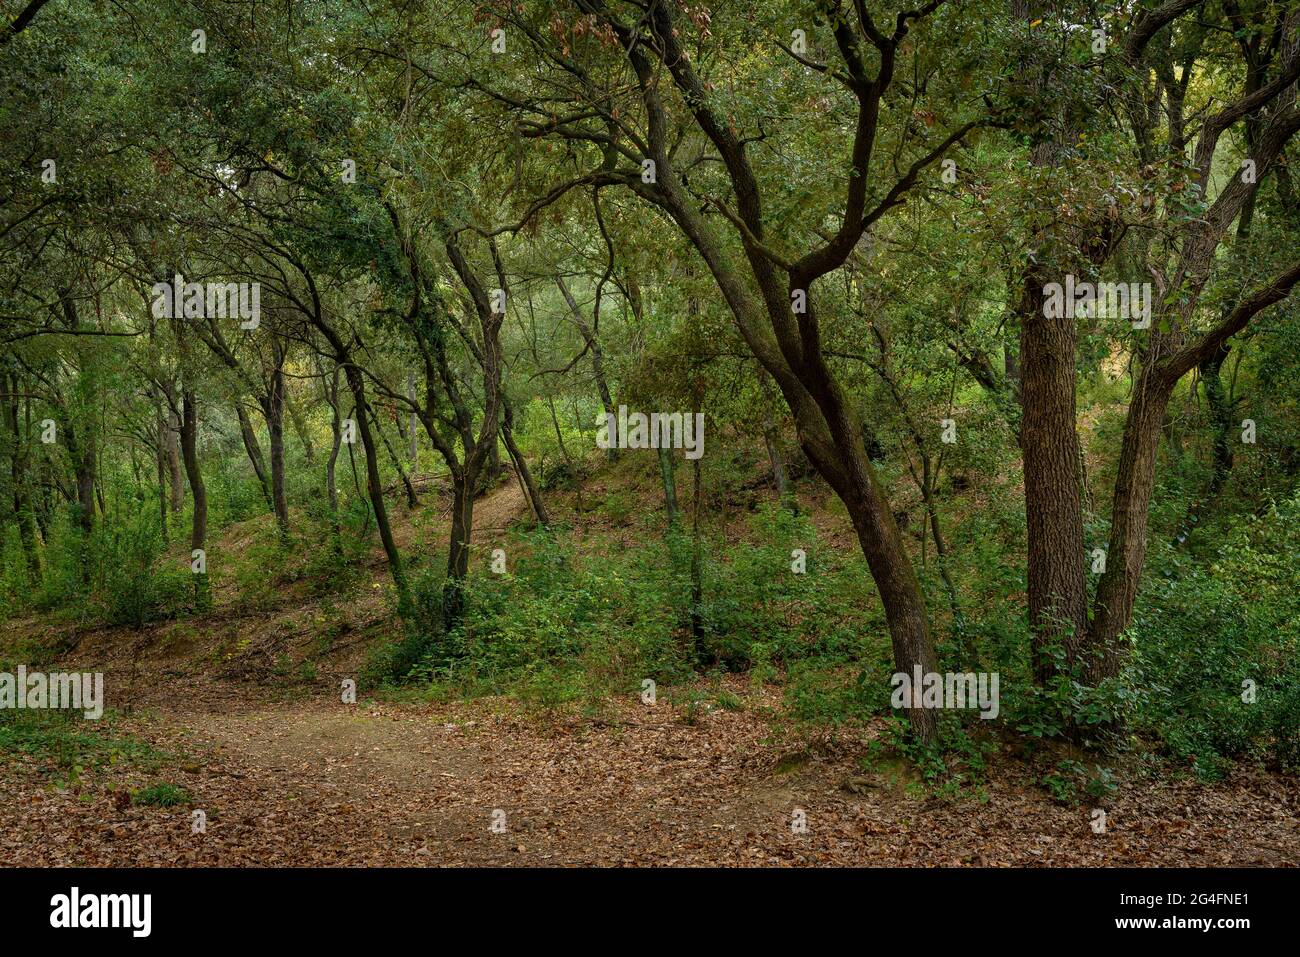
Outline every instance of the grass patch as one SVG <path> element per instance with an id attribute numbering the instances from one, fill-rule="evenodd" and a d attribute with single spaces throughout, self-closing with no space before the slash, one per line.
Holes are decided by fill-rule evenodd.
<path id="1" fill-rule="evenodd" d="M 193 803 L 193 799 L 191 795 L 186 789 L 169 783 L 163 782 L 132 793 L 131 799 L 133 804 L 141 806 L 171 807 L 178 806 L 187 806 Z"/>
<path id="2" fill-rule="evenodd" d="M 112 735 L 102 721 L 92 724 L 76 714 L 57 711 L 0 710 L 0 757 L 23 755 L 32 757 L 74 780 L 87 771 L 94 771 L 106 765 L 127 764 L 148 769 L 159 767 L 166 756 L 146 742 L 131 737 Z"/>

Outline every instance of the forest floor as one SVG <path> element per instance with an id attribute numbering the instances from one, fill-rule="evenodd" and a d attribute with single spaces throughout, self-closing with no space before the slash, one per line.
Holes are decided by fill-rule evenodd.
<path id="1" fill-rule="evenodd" d="M 221 588 L 207 618 L 52 636 L 49 620 L 11 622 L 4 641 L 55 640 L 74 652 L 48 669 L 103 670 L 112 712 L 101 721 L 73 725 L 102 742 L 94 760 L 12 750 L 0 762 L 0 865 L 164 866 L 789 865 L 927 866 L 1300 865 L 1300 781 L 1242 767 L 1215 785 L 1128 769 L 1115 792 L 1098 802 L 1058 804 L 1039 783 L 1043 768 L 1014 741 L 999 742 L 985 781 L 947 799 L 922 786 L 909 763 L 891 758 L 864 764 L 871 740 L 884 733 L 884 723 L 852 728 L 804 729 L 783 718 L 780 691 L 735 676 L 662 690 L 653 706 L 632 695 L 610 698 L 592 715 L 540 710 L 503 697 L 447 702 L 359 697 L 357 705 L 340 702 L 339 677 L 356 674 L 366 644 L 387 625 L 379 595 L 364 587 L 362 600 L 326 609 L 291 590 L 268 605 L 248 605 Z M 476 510 L 483 528 L 504 527 L 526 507 L 517 487 L 507 482 Z M 281 664 L 318 648 L 324 611 L 337 618 L 319 671 L 298 675 Z M 1094 803 L 1107 813 L 1104 833 L 1093 832 Z M 223 541 L 232 549 L 248 531 L 235 526 Z M 203 811 L 206 829 L 194 834 L 194 811 Z M 408 542 L 422 534 L 407 524 L 402 531 Z M 378 588 L 382 565 L 367 569 Z"/>
<path id="2" fill-rule="evenodd" d="M 134 715 L 114 720 L 111 733 L 142 739 L 160 751 L 146 770 L 123 762 L 72 781 L 53 776 L 34 759 L 22 758 L 0 767 L 0 864 L 114 866 L 191 865 L 533 865 L 812 865 L 911 866 L 1296 865 L 1300 860 L 1300 787 L 1292 780 L 1243 770 L 1217 785 L 1150 780 L 1124 784 L 1105 800 L 1107 831 L 1093 833 L 1090 807 L 1057 805 L 1034 781 L 1032 771 L 1009 752 L 996 757 L 982 795 L 944 800 L 924 794 L 902 762 L 861 769 L 868 731 L 798 735 L 770 720 L 776 697 L 735 683 L 729 688 L 743 708 L 699 707 L 689 719 L 667 702 L 617 701 L 604 718 L 539 718 L 500 698 L 448 705 L 366 702 L 344 706 L 332 696 L 278 696 L 248 684 L 185 682 L 144 689 Z M 129 793 L 162 781 L 184 789 L 186 801 L 170 808 L 132 804 Z M 192 833 L 193 808 L 206 814 L 206 832 Z M 798 809 L 804 811 L 805 833 L 791 827 Z"/>

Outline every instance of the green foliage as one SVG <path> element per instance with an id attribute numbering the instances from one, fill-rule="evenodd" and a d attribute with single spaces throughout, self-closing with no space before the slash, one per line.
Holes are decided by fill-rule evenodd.
<path id="1" fill-rule="evenodd" d="M 193 799 L 189 792 L 183 788 L 166 782 L 162 782 L 136 791 L 131 794 L 131 800 L 133 804 L 144 806 L 166 807 L 187 806 L 193 804 Z"/>
<path id="2" fill-rule="evenodd" d="M 1137 662 L 1150 687 L 1149 705 L 1138 713 L 1134 728 L 1157 737 L 1174 760 L 1191 764 L 1202 777 L 1221 776 L 1230 759 L 1251 755 L 1295 771 L 1300 707 L 1300 574 L 1293 557 L 1300 552 L 1300 497 L 1275 506 L 1262 516 L 1249 516 L 1226 534 L 1209 564 L 1192 563 L 1173 549 L 1161 557 L 1139 602 L 1133 629 Z M 1255 702 L 1243 700 L 1247 681 L 1255 683 Z"/>
<path id="3" fill-rule="evenodd" d="M 16 608 L 26 605 L 36 611 L 54 611 L 65 618 L 137 627 L 181 614 L 192 604 L 190 565 L 164 555 L 155 512 L 143 511 L 115 516 L 111 522 L 99 522 L 88 538 L 65 513 L 53 526 L 44 552 L 41 584 L 25 603 L 15 581 L 9 580 L 6 601 Z"/>
<path id="4" fill-rule="evenodd" d="M 73 783 L 83 774 L 106 765 L 128 764 L 146 769 L 157 766 L 163 756 L 147 743 L 134 738 L 113 736 L 106 720 L 88 721 L 78 712 L 55 710 L 0 710 L 0 757 L 13 754 L 27 755 L 50 766 L 52 770 Z"/>

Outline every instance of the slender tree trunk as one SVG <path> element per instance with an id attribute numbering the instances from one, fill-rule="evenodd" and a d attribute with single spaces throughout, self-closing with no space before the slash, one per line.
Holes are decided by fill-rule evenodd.
<path id="1" fill-rule="evenodd" d="M 339 404 L 339 370 L 336 364 L 331 373 L 331 384 L 325 387 L 327 401 L 331 409 L 331 419 L 332 437 L 331 448 L 326 467 L 326 490 L 329 503 L 333 536 L 333 547 L 336 554 L 341 553 L 341 530 L 336 473 L 336 466 L 341 446 L 342 432 Z"/>
<path id="2" fill-rule="evenodd" d="M 702 499 L 702 478 L 701 459 L 697 458 L 692 461 L 692 538 L 690 618 L 694 652 L 697 661 L 708 661 L 708 650 L 705 645 L 702 609 L 703 597 L 702 562 L 702 547 L 700 522 Z"/>
<path id="3" fill-rule="evenodd" d="M 1211 501 L 1216 498 L 1226 482 L 1234 463 L 1233 443 L 1231 437 L 1234 428 L 1231 405 L 1221 379 L 1221 370 L 1230 353 L 1231 346 L 1226 342 L 1199 366 L 1201 380 L 1205 388 L 1213 434 L 1213 469 L 1211 479 L 1205 495 L 1206 500 Z"/>
<path id="4" fill-rule="evenodd" d="M 1116 474 L 1116 484 L 1113 498 L 1111 538 L 1106 570 L 1098 587 L 1093 618 L 1089 634 L 1090 651 L 1086 674 L 1090 684 L 1117 675 L 1125 657 L 1125 651 L 1119 638 L 1130 625 L 1147 546 L 1148 511 L 1155 483 L 1155 468 L 1164 410 L 1174 385 L 1165 376 L 1145 368 L 1136 382 L 1126 422 Z"/>
<path id="5" fill-rule="evenodd" d="M 166 451 L 170 482 L 170 511 L 175 515 L 184 509 L 185 485 L 179 441 L 180 421 L 175 410 L 168 408 L 166 413 L 167 425 L 165 432 Z"/>
<path id="6" fill-rule="evenodd" d="M 167 448 L 165 435 L 167 431 L 167 420 L 162 408 L 162 404 L 158 402 L 155 420 L 156 437 L 155 450 L 155 460 L 158 484 L 160 529 L 163 547 L 167 547 L 169 543 L 168 503 Z"/>
<path id="7" fill-rule="evenodd" d="M 207 521 L 207 495 L 197 455 L 197 412 L 195 391 L 186 388 L 182 393 L 182 409 L 180 442 L 182 458 L 189 482 L 193 506 L 191 542 L 191 551 L 205 548 Z M 208 585 L 208 576 L 206 572 L 194 575 L 196 605 L 202 609 L 210 604 L 210 593 Z"/>
<path id="8" fill-rule="evenodd" d="M 21 543 L 26 560 L 29 577 L 33 583 L 39 583 L 41 579 L 40 557 L 36 547 L 35 533 L 27 472 L 30 460 L 20 427 L 19 416 L 19 404 L 20 382 L 14 375 L 10 379 L 8 400 L 6 404 L 13 443 L 11 457 L 11 477 L 13 509 Z"/>
<path id="9" fill-rule="evenodd" d="M 408 414 L 407 427 L 410 464 L 412 474 L 418 474 L 418 454 L 419 450 L 418 433 L 419 419 L 415 413 Z M 407 395 L 413 403 L 416 397 L 416 377 L 412 372 L 408 377 Z"/>
<path id="10" fill-rule="evenodd" d="M 512 405 L 503 398 L 502 439 L 515 468 L 521 484 L 530 503 L 539 526 L 544 528 L 550 526 L 550 518 L 544 504 L 542 496 L 525 458 L 515 441 L 513 433 L 514 417 Z"/>
<path id="11" fill-rule="evenodd" d="M 93 531 L 95 516 L 94 486 L 95 480 L 93 449 L 93 434 L 89 425 L 84 435 L 70 423 L 64 426 L 63 431 L 70 457 L 73 461 L 75 497 L 78 507 L 78 525 L 85 536 L 89 537 Z"/>
<path id="12" fill-rule="evenodd" d="M 270 451 L 272 504 L 282 538 L 287 538 L 289 533 L 289 520 L 285 487 L 286 476 L 284 434 L 285 385 L 281 358 L 272 371 L 265 410 L 268 427 Z"/>
<path id="13" fill-rule="evenodd" d="M 368 494 L 374 513 L 382 544 L 387 557 L 391 575 L 398 592 L 399 607 L 405 610 L 409 605 L 409 592 L 401 558 L 392 533 L 385 504 L 374 439 L 371 430 L 362 374 L 360 368 L 350 364 L 346 367 L 345 374 L 356 405 L 356 424 L 361 436 L 365 454 Z"/>
<path id="14" fill-rule="evenodd" d="M 402 465 L 401 460 L 383 429 L 378 417 L 371 411 L 371 420 L 385 447 L 387 453 L 397 472 L 406 492 L 409 509 L 415 509 L 419 503 L 413 486 Z"/>
<path id="15" fill-rule="evenodd" d="M 252 427 L 250 418 L 242 405 L 237 402 L 236 407 L 242 440 L 268 508 L 274 510 L 274 502 L 264 460 L 258 439 Z"/>
<path id="16" fill-rule="evenodd" d="M 680 511 L 677 498 L 675 479 L 675 464 L 669 449 L 661 445 L 658 450 L 658 459 L 662 486 L 664 493 L 667 524 L 670 531 L 676 527 Z"/>

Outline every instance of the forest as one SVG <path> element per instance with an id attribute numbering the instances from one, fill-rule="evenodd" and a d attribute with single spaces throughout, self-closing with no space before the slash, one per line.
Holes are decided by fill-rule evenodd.
<path id="1" fill-rule="evenodd" d="M 0 0 L 0 864 L 11 866 L 1052 866 L 1278 867 L 1300 862 L 1300 79 L 1299 0 Z"/>

